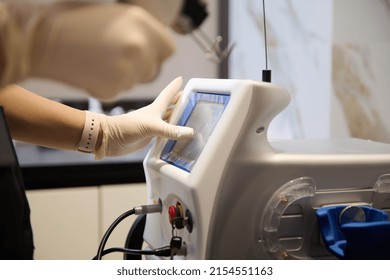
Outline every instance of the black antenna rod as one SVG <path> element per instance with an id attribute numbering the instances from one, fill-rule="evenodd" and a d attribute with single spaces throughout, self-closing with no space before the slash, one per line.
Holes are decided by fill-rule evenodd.
<path id="1" fill-rule="evenodd" d="M 265 50 L 265 58 L 266 66 L 266 70 L 268 70 L 268 58 L 267 43 L 267 39 L 266 22 L 265 5 L 265 0 L 262 1 L 263 5 L 263 22 L 264 34 Z"/>
<path id="2" fill-rule="evenodd" d="M 268 56 L 267 41 L 266 22 L 265 2 L 265 0 L 262 0 L 263 8 L 263 23 L 264 33 L 265 51 L 265 57 L 266 69 L 262 71 L 262 81 L 265 82 L 271 82 L 271 70 L 268 69 Z"/>

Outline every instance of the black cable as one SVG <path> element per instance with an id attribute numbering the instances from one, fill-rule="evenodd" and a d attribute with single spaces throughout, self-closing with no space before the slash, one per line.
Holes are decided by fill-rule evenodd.
<path id="1" fill-rule="evenodd" d="M 103 251 L 108 239 L 112 232 L 119 223 L 126 218 L 134 214 L 135 214 L 135 208 L 134 208 L 127 211 L 118 217 L 111 225 L 107 230 L 102 239 L 99 246 L 96 257 L 97 260 L 101 260 L 101 259 L 103 255 Z"/>
<path id="2" fill-rule="evenodd" d="M 126 218 L 134 214 L 138 215 L 142 214 L 157 213 L 161 213 L 162 207 L 162 203 L 160 199 L 158 203 L 159 204 L 145 205 L 135 207 L 125 212 L 118 217 L 110 226 L 107 230 L 102 239 L 99 246 L 96 257 L 93 259 L 101 260 L 105 245 L 106 245 L 108 239 L 112 232 L 119 223 Z M 158 248 L 154 251 L 159 250 Z"/>
<path id="3" fill-rule="evenodd" d="M 127 235 L 124 248 L 128 248 L 141 250 L 143 248 L 144 240 L 143 235 L 144 235 L 147 217 L 147 214 L 140 214 L 135 220 L 131 226 L 131 227 Z M 124 254 L 123 257 L 126 260 L 140 260 L 142 259 L 142 255 L 136 255 Z"/>
<path id="4" fill-rule="evenodd" d="M 153 255 L 163 257 L 167 257 L 171 256 L 171 248 L 170 246 L 166 246 L 153 250 L 145 250 L 131 249 L 119 247 L 113 247 L 102 251 L 101 256 L 102 257 L 108 254 L 110 254 L 116 252 L 121 252 L 126 254 L 137 255 Z M 97 260 L 99 256 L 95 256 L 92 260 Z"/>

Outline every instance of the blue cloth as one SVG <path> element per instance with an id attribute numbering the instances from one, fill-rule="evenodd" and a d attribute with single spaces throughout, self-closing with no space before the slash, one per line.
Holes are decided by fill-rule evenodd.
<path id="1" fill-rule="evenodd" d="M 356 222 L 354 221 L 340 225 L 339 218 L 342 211 L 347 205 L 345 206 L 336 206 L 320 208 L 316 212 L 316 214 L 323 240 L 329 252 L 341 259 L 364 259 L 368 260 L 375 259 L 390 259 L 390 221 L 388 221 L 388 213 L 374 208 L 363 206 L 359 207 L 364 210 L 366 217 L 365 222 Z"/>

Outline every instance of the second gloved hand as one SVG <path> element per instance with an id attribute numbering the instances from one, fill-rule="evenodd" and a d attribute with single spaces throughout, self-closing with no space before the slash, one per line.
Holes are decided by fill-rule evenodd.
<path id="1" fill-rule="evenodd" d="M 107 156 L 117 156 L 127 154 L 143 148 L 150 142 L 152 138 L 158 136 L 171 139 L 187 139 L 193 137 L 194 133 L 193 128 L 177 126 L 169 124 L 163 120 L 165 112 L 178 92 L 182 84 L 182 78 L 180 77 L 172 81 L 160 94 L 153 103 L 147 106 L 129 113 L 117 116 L 110 116 L 100 115 L 100 124 L 103 132 L 102 143 L 95 153 L 95 159 L 101 159 Z"/>
<path id="2" fill-rule="evenodd" d="M 113 99 L 120 91 L 128 89 L 136 84 L 151 81 L 156 77 L 160 70 L 161 64 L 173 53 L 175 43 L 167 28 L 145 10 L 135 5 L 112 3 L 87 3 L 83 1 L 57 1 L 48 3 L 39 1 L 31 1 L 24 3 L 17 1 L 0 2 L 0 87 L 19 82 L 27 78 L 41 78 L 53 80 L 64 83 L 86 91 L 91 95 L 102 100 Z"/>

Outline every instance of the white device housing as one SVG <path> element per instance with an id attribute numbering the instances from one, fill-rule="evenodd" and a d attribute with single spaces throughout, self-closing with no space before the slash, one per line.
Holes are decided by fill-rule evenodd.
<path id="1" fill-rule="evenodd" d="M 322 244 L 315 215 L 316 208 L 337 204 L 370 205 L 379 209 L 390 209 L 390 145 L 355 139 L 333 140 L 268 140 L 267 131 L 273 118 L 289 104 L 290 96 L 285 89 L 274 84 L 247 80 L 191 79 L 185 87 L 182 98 L 176 106 L 170 122 L 177 125 L 194 92 L 229 96 L 229 100 L 190 172 L 160 158 L 168 142 L 166 139 L 157 139 L 144 161 L 149 202 L 163 201 L 163 209 L 161 214 L 148 215 L 144 235 L 145 242 L 152 248 L 168 245 L 172 237 L 173 229 L 169 222 L 168 207 L 180 203 L 184 210 L 190 210 L 194 227 L 190 233 L 186 228 L 174 230 L 175 234 L 182 237 L 187 250 L 186 259 L 271 259 L 332 258 Z"/>

